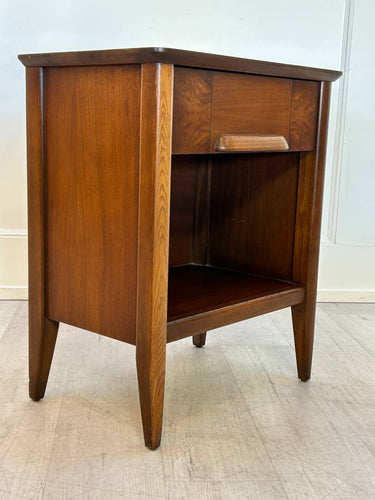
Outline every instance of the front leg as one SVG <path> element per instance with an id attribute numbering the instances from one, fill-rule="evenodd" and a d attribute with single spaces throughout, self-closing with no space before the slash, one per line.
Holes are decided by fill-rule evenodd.
<path id="1" fill-rule="evenodd" d="M 313 349 L 315 318 L 315 301 L 313 301 L 309 304 L 300 304 L 292 307 L 292 315 L 294 335 L 296 356 L 298 377 L 303 381 L 310 380 L 311 372 Z"/>
<path id="2" fill-rule="evenodd" d="M 28 248 L 29 270 L 29 393 L 31 398 L 36 401 L 44 397 L 58 330 L 58 323 L 47 318 L 46 309 L 46 285 L 45 272 L 46 262 L 45 239 L 45 177 L 43 139 L 43 68 L 32 67 L 26 69 L 27 111 L 27 169 L 28 191 Z"/>
<path id="3" fill-rule="evenodd" d="M 173 65 L 155 63 L 142 64 L 141 79 L 141 119 L 140 142 L 140 175 L 138 235 L 138 270 L 136 355 L 140 401 L 145 444 L 151 449 L 156 449 L 160 444 L 162 427 L 165 375 L 167 328 L 168 270 L 171 155 Z"/>
<path id="4" fill-rule="evenodd" d="M 34 306 L 30 303 L 29 310 L 29 394 L 32 400 L 37 401 L 44 397 L 57 336 L 59 323 L 50 320 L 45 318 L 38 318 L 36 312 L 32 310 Z"/>
<path id="5" fill-rule="evenodd" d="M 295 235 L 292 278 L 295 283 L 299 283 L 305 287 L 305 297 L 303 303 L 292 307 L 292 314 L 298 375 L 303 382 L 309 380 L 311 373 L 315 319 L 318 265 L 324 177 L 325 158 L 330 90 L 330 83 L 324 81 L 321 85 L 320 104 L 318 123 L 318 133 L 315 150 L 301 153 L 299 169 Z"/>
<path id="6" fill-rule="evenodd" d="M 166 342 L 152 342 L 152 333 L 145 336 L 145 341 L 137 342 L 136 353 L 137 371 L 140 402 L 145 445 L 152 450 L 159 447 L 161 440 L 163 415 L 165 377 L 166 347 Z"/>

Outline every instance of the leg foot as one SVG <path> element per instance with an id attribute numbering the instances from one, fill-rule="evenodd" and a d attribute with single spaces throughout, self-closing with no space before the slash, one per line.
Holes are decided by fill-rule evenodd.
<path id="1" fill-rule="evenodd" d="M 29 329 L 29 395 L 32 400 L 37 401 L 44 397 L 57 336 L 59 323 L 50 320 L 45 318 L 36 325 L 30 322 Z"/>
<path id="2" fill-rule="evenodd" d="M 294 334 L 295 345 L 297 365 L 298 377 L 303 381 L 309 381 L 311 374 L 313 347 L 315 320 L 315 303 L 310 306 L 303 304 L 292 307 L 292 315 Z"/>
<path id="3" fill-rule="evenodd" d="M 159 447 L 161 440 L 163 416 L 165 373 L 165 366 L 166 344 L 159 346 L 159 351 L 154 353 L 137 345 L 137 368 L 139 392 L 143 428 L 145 445 L 153 451 Z"/>
<path id="4" fill-rule="evenodd" d="M 196 347 L 200 348 L 204 346 L 205 345 L 206 337 L 206 332 L 203 333 L 195 335 L 192 337 L 193 343 Z"/>

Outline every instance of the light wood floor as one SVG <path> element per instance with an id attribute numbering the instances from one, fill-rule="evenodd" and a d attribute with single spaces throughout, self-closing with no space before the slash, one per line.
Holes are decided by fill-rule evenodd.
<path id="1" fill-rule="evenodd" d="M 166 405 L 162 447 L 153 453 L 143 446 L 137 388 L 134 347 L 66 326 L 61 327 L 45 399 L 37 404 L 27 398 L 27 302 L 4 302 L 0 303 L 0 499 L 143 499 L 158 498 L 199 500 L 204 499 L 375 499 L 375 304 L 322 304 L 318 306 L 316 342 L 312 381 L 305 383 L 299 382 L 296 376 L 290 313 L 286 310 L 210 332 L 204 349 L 193 348 L 190 339 L 168 345 Z"/>

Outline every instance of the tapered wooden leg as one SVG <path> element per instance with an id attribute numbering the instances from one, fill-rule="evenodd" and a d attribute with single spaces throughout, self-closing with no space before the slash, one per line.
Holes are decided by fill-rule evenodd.
<path id="1" fill-rule="evenodd" d="M 168 277 L 169 221 L 171 164 L 172 99 L 173 66 L 166 64 L 147 64 L 142 64 L 141 77 L 141 124 L 139 209 L 138 240 L 138 277 L 136 355 L 140 401 L 144 436 L 146 446 L 154 451 L 160 444 L 162 429 L 165 375 L 167 328 Z"/>
<path id="2" fill-rule="evenodd" d="M 292 307 L 292 313 L 298 376 L 303 381 L 310 380 L 311 370 L 314 334 L 319 250 L 324 177 L 325 158 L 330 90 L 330 82 L 323 82 L 320 87 L 320 102 L 318 120 L 318 132 L 315 150 L 301 153 L 298 178 L 298 193 L 297 198 L 293 261 L 292 281 L 303 285 L 305 289 L 304 302 Z"/>
<path id="3" fill-rule="evenodd" d="M 138 382 L 140 402 L 145 445 L 152 450 L 154 450 L 159 447 L 161 440 L 163 416 L 164 393 L 165 379 L 165 363 L 166 345 L 164 342 L 164 346 L 160 344 L 154 354 L 146 345 L 137 346 L 137 366 Z"/>
<path id="4" fill-rule="evenodd" d="M 193 343 L 196 347 L 200 348 L 204 346 L 205 345 L 206 337 L 206 332 L 203 333 L 195 335 L 192 337 Z"/>
<path id="5" fill-rule="evenodd" d="M 300 304 L 292 307 L 292 315 L 294 334 L 296 356 L 298 376 L 302 381 L 306 381 L 310 379 L 311 371 L 313 348 L 315 320 L 315 304 L 309 306 L 304 304 Z"/>
<path id="6" fill-rule="evenodd" d="M 54 350 L 58 331 L 59 323 L 46 319 L 40 321 L 33 319 L 34 314 L 30 310 L 29 341 L 29 394 L 31 399 L 37 401 L 43 398 L 45 393 L 47 383 Z"/>
<path id="7" fill-rule="evenodd" d="M 45 270 L 46 260 L 44 223 L 45 215 L 44 198 L 45 194 L 43 134 L 43 69 L 37 67 L 27 68 L 26 75 L 27 87 L 27 124 L 28 198 L 28 246 L 29 268 L 29 393 L 31 398 L 36 401 L 44 397 L 47 382 L 55 345 L 58 328 L 58 323 L 46 318 L 46 289 Z"/>

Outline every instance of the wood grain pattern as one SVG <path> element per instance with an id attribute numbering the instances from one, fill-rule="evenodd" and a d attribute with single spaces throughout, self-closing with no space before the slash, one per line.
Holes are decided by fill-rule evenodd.
<path id="1" fill-rule="evenodd" d="M 175 68 L 175 77 L 173 107 L 173 135 L 172 150 L 174 154 L 206 153 L 209 149 L 210 141 L 211 113 L 211 98 L 212 92 L 211 88 L 212 72 L 187 68 Z"/>
<path id="2" fill-rule="evenodd" d="M 318 137 L 315 151 L 302 154 L 301 159 L 298 187 L 297 212 L 296 217 L 296 230 L 294 242 L 293 273 L 293 281 L 300 283 L 305 287 L 306 293 L 304 303 L 292 308 L 292 312 L 295 342 L 298 374 L 299 378 L 304 381 L 309 380 L 311 373 L 315 319 L 318 263 L 319 256 L 321 217 L 323 193 L 325 161 L 330 91 L 330 83 L 321 83 L 318 131 Z"/>
<path id="3" fill-rule="evenodd" d="M 173 144 L 173 153 L 178 154 L 204 153 L 230 151 L 278 151 L 282 150 L 301 151 L 313 150 L 315 145 L 319 94 L 319 82 L 261 77 L 230 73 L 212 72 L 186 68 L 176 68 L 176 79 L 174 93 Z"/>
<path id="4" fill-rule="evenodd" d="M 172 159 L 171 182 L 170 236 L 169 247 L 169 266 L 176 266 L 185 264 L 192 261 L 192 253 L 194 226 L 194 218 L 195 196 L 196 190 L 195 186 L 196 180 L 196 163 L 192 157 L 180 157 L 178 156 Z"/>
<path id="5" fill-rule="evenodd" d="M 217 138 L 214 148 L 216 152 L 247 152 L 284 151 L 288 150 L 289 146 L 284 136 L 275 134 L 238 134 L 236 135 L 222 135 Z"/>
<path id="6" fill-rule="evenodd" d="M 295 214 L 299 160 L 299 153 L 275 153 L 271 154 L 245 155 L 231 155 L 216 157 L 212 160 L 212 173 L 209 254 L 209 263 L 215 266 L 276 278 L 292 281 L 293 240 L 295 227 Z"/>
<path id="7" fill-rule="evenodd" d="M 207 264 L 209 241 L 209 219 L 211 199 L 211 175 L 212 159 L 205 157 L 200 157 L 196 160 L 195 177 L 195 199 L 194 222 L 192 254 L 192 262 L 199 264 Z"/>
<path id="8" fill-rule="evenodd" d="M 188 265 L 170 269 L 169 277 L 168 322 L 168 342 L 217 328 L 238 321 L 266 313 L 281 308 L 301 303 L 304 297 L 304 289 L 300 286 L 280 280 L 266 279 L 242 273 L 220 269 L 210 266 Z"/>
<path id="9" fill-rule="evenodd" d="M 140 71 L 138 66 L 114 67 L 50 68 L 45 70 L 45 107 L 47 210 L 47 274 L 48 314 L 53 319 L 135 344 L 136 308 L 136 290 L 139 131 Z"/>
<path id="10" fill-rule="evenodd" d="M 28 68 L 26 72 L 27 103 L 27 169 L 28 191 L 28 226 L 29 288 L 29 396 L 36 401 L 44 397 L 47 382 L 55 346 L 59 323 L 49 320 L 46 311 L 46 298 L 45 294 L 46 284 L 45 266 L 46 262 L 45 239 L 45 200 L 44 189 L 45 175 L 43 129 L 43 68 Z"/>
<path id="11" fill-rule="evenodd" d="M 320 86 L 318 82 L 311 82 L 294 80 L 293 85 L 291 106 L 290 127 L 290 150 L 306 151 L 314 149 L 316 144 L 316 134 L 318 114 L 319 96 Z"/>
<path id="12" fill-rule="evenodd" d="M 162 427 L 164 393 L 167 313 L 168 266 L 171 157 L 173 66 L 161 64 L 144 64 L 142 68 L 140 170 L 140 196 L 138 236 L 138 267 L 137 326 L 136 355 L 139 389 L 145 444 L 151 449 L 157 448 L 160 443 Z"/>
<path id="13" fill-rule="evenodd" d="M 211 151 L 215 151 L 215 144 L 218 137 L 224 134 L 278 134 L 283 136 L 289 141 L 290 106 L 292 86 L 292 80 L 214 72 L 213 85 L 211 131 Z"/>
<path id="14" fill-rule="evenodd" d="M 211 160 L 203 156 L 190 155 L 184 156 L 172 156 L 171 194 L 170 236 L 169 251 L 169 267 L 184 265 L 192 262 L 203 264 L 207 263 L 208 235 L 209 200 L 210 186 L 210 168 Z"/>
<path id="15" fill-rule="evenodd" d="M 341 76 L 342 72 L 329 70 L 247 59 L 170 48 L 156 47 L 138 48 L 92 51 L 68 52 L 37 54 L 23 54 L 18 56 L 21 62 L 26 66 L 65 66 L 108 65 L 154 63 L 167 63 L 179 66 L 255 74 L 299 79 L 333 81 Z"/>

